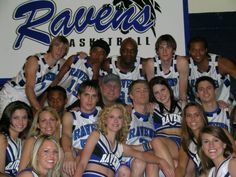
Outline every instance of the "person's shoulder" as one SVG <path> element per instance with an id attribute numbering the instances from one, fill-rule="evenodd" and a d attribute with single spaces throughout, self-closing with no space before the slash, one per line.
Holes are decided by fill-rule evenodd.
<path id="1" fill-rule="evenodd" d="M 0 132 L 0 141 L 1 143 L 7 141 L 7 137 L 4 133 Z"/>
<path id="2" fill-rule="evenodd" d="M 30 145 L 35 143 L 36 139 L 36 137 L 35 136 L 31 136 L 29 137 L 25 140 L 24 144 Z"/>
<path id="3" fill-rule="evenodd" d="M 17 176 L 18 177 L 34 177 L 34 176 L 31 170 L 24 170 L 20 172 Z"/>
<path id="4" fill-rule="evenodd" d="M 177 55 L 176 58 L 177 62 L 178 60 L 181 61 L 189 61 L 189 57 L 187 56 Z"/>

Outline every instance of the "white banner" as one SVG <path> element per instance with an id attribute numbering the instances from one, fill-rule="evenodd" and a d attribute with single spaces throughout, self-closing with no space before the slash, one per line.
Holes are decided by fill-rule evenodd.
<path id="1" fill-rule="evenodd" d="M 101 37 L 110 44 L 111 48 L 110 56 L 119 54 L 120 44 L 123 38 L 131 37 L 135 39 L 138 43 L 139 50 L 138 55 L 142 57 L 151 57 L 155 55 L 154 45 L 157 39 L 160 35 L 170 33 L 176 40 L 178 44 L 176 54 L 185 55 L 185 41 L 188 36 L 187 19 L 188 13 L 186 9 L 187 4 L 187 0 L 95 0 L 65 0 L 67 1 L 57 0 L 52 1 L 44 0 L 29 0 L 31 1 L 19 0 L 15 1 L 9 0 L 0 1 L 0 16 L 1 20 L 0 45 L 1 56 L 0 75 L 1 79 L 15 76 L 22 66 L 28 56 L 37 53 L 47 51 L 49 43 L 54 36 L 63 35 L 67 37 L 70 42 L 70 49 L 67 57 L 79 51 L 89 52 L 91 42 Z"/>

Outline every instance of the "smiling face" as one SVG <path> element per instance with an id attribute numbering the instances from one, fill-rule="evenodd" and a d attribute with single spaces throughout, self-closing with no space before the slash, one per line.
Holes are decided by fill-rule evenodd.
<path id="1" fill-rule="evenodd" d="M 37 156 L 37 164 L 39 171 L 48 171 L 48 170 L 53 168 L 56 164 L 58 159 L 59 159 L 59 152 L 55 143 L 49 140 L 45 140 L 42 145 L 39 149 Z"/>
<path id="2" fill-rule="evenodd" d="M 226 144 L 224 143 L 218 138 L 212 135 L 207 133 L 203 133 L 201 137 L 202 141 L 202 147 L 201 147 L 206 156 L 208 156 L 213 162 L 218 164 L 224 160 L 225 159 L 223 154 L 226 147 Z"/>
<path id="3" fill-rule="evenodd" d="M 56 129 L 58 125 L 58 121 L 54 115 L 50 112 L 46 111 L 42 111 L 44 112 L 41 112 L 39 116 L 38 125 L 37 125 L 40 130 L 41 134 L 48 135 L 54 135 L 56 133 Z"/>
<path id="4" fill-rule="evenodd" d="M 191 129 L 194 134 L 196 133 L 198 134 L 204 125 L 204 120 L 202 119 L 204 119 L 201 114 L 198 108 L 199 107 L 193 106 L 189 106 L 186 110 L 186 119 L 185 117 L 186 121 L 187 127 Z"/>
<path id="5" fill-rule="evenodd" d="M 189 49 L 189 53 L 193 60 L 198 63 L 202 62 L 205 59 L 207 59 L 207 49 L 204 44 L 203 42 L 197 41 L 199 42 L 194 42 L 190 44 Z"/>
<path id="6" fill-rule="evenodd" d="M 203 81 L 199 82 L 199 83 L 197 87 L 197 91 L 196 93 L 199 98 L 201 101 L 202 102 L 209 102 L 215 100 L 216 95 L 215 94 L 215 89 L 213 85 L 209 82 L 205 80 L 206 81 Z"/>
<path id="7" fill-rule="evenodd" d="M 115 81 L 110 81 L 106 83 L 101 83 L 101 92 L 103 99 L 108 100 L 106 101 L 112 102 L 116 101 L 119 97 L 121 89 L 119 84 Z"/>
<path id="8" fill-rule="evenodd" d="M 26 110 L 24 109 L 18 109 L 16 110 L 15 110 L 11 117 L 11 123 L 9 128 L 9 132 L 13 134 L 13 133 L 18 135 L 20 133 L 27 127 L 28 119 L 28 115 Z"/>
<path id="9" fill-rule="evenodd" d="M 115 133 L 119 131 L 122 127 L 123 123 L 122 111 L 120 109 L 116 108 L 113 109 L 108 113 L 106 121 L 107 129 L 107 131 L 115 132 Z"/>
<path id="10" fill-rule="evenodd" d="M 157 84 L 153 86 L 152 91 L 153 89 L 153 94 L 156 100 L 166 106 L 170 106 L 170 101 L 171 103 L 170 97 L 170 93 L 168 89 L 165 85 L 159 84 Z"/>

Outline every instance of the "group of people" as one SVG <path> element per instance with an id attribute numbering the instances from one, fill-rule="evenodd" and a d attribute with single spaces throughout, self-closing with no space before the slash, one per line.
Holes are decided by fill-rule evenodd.
<path id="1" fill-rule="evenodd" d="M 194 37 L 189 42 L 189 56 L 179 56 L 175 53 L 177 46 L 175 39 L 168 33 L 158 38 L 155 45 L 156 57 L 144 58 L 138 56 L 138 46 L 135 40 L 129 37 L 123 40 L 120 47 L 120 55 L 109 57 L 110 47 L 104 40 L 98 39 L 92 43 L 89 53 L 81 52 L 64 59 L 69 49 L 69 42 L 64 36 L 55 37 L 52 41 L 47 52 L 38 54 L 28 57 L 18 75 L 6 83 L 0 90 L 0 148 L 2 152 L 0 156 L 0 176 L 39 177 L 49 176 L 80 177 L 122 177 L 153 177 L 164 176 L 168 177 L 209 176 L 236 176 L 234 152 L 236 152 L 235 142 L 236 128 L 236 108 L 234 99 L 230 93 L 230 76 L 236 79 L 236 67 L 229 59 L 213 54 L 208 53 L 207 41 L 201 37 Z"/>

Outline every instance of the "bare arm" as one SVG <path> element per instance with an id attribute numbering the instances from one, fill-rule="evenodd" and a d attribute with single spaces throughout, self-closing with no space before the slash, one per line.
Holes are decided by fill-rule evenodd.
<path id="1" fill-rule="evenodd" d="M 187 88 L 188 84 L 189 70 L 189 65 L 188 60 L 187 58 L 182 56 L 178 56 L 177 59 L 177 69 L 179 73 L 179 99 L 183 102 L 187 102 Z"/>
<path id="2" fill-rule="evenodd" d="M 40 104 L 37 100 L 37 97 L 34 90 L 36 82 L 36 74 L 39 66 L 38 65 L 38 59 L 34 56 L 30 56 L 32 57 L 29 57 L 25 64 L 24 69 L 25 73 L 26 83 L 25 92 L 30 104 L 33 108 L 36 111 L 40 109 L 41 108 Z"/>
<path id="3" fill-rule="evenodd" d="M 228 74 L 235 79 L 236 79 L 236 66 L 233 62 L 226 58 L 221 57 L 218 61 L 219 71 L 222 75 Z"/>
<path id="4" fill-rule="evenodd" d="M 24 144 L 21 157 L 19 167 L 19 171 L 20 171 L 26 168 L 30 160 L 30 156 L 32 149 L 33 146 L 35 142 L 35 138 L 33 137 L 31 137 L 27 139 Z"/>
<path id="5" fill-rule="evenodd" d="M 72 138 L 72 134 L 73 120 L 72 113 L 68 112 L 67 112 L 63 115 L 62 122 L 62 136 L 61 140 L 62 144 L 62 148 L 64 152 L 63 170 L 65 172 L 70 175 L 73 175 L 75 171 L 76 166 L 76 162 L 74 156 L 73 157 Z"/>
<path id="6" fill-rule="evenodd" d="M 88 138 L 85 146 L 81 153 L 80 159 L 78 164 L 76 170 L 74 177 L 82 177 L 83 173 L 85 170 L 92 153 L 99 139 L 99 132 L 95 131 L 93 131 Z"/>
<path id="7" fill-rule="evenodd" d="M 148 58 L 144 60 L 143 59 L 142 67 L 144 71 L 144 73 L 146 76 L 148 81 L 149 81 L 155 76 L 154 73 L 154 62 L 153 58 Z"/>
<path id="8" fill-rule="evenodd" d="M 7 143 L 8 145 L 7 140 L 8 139 L 4 136 L 6 135 L 0 134 L 0 147 L 1 151 L 0 156 L 0 171 L 1 173 L 5 173 L 5 164 L 6 166 L 5 161 L 6 157 L 6 153 Z"/>
<path id="9" fill-rule="evenodd" d="M 232 158 L 229 163 L 229 165 L 228 169 L 231 177 L 236 177 L 236 167 L 235 169 L 236 165 L 236 158 Z"/>
<path id="10" fill-rule="evenodd" d="M 179 155 L 178 164 L 175 170 L 176 177 L 184 177 L 185 175 L 186 170 L 189 158 L 187 154 L 182 147 L 181 147 L 179 151 Z"/>
<path id="11" fill-rule="evenodd" d="M 163 171 L 166 176 L 167 177 L 174 177 L 174 170 L 168 163 L 165 159 L 159 158 L 159 157 L 154 155 L 153 153 L 149 152 L 143 152 L 133 149 L 132 146 L 127 145 L 123 144 L 124 155 L 127 156 L 132 156 L 150 163 L 154 163 L 160 166 L 160 167 Z"/>
<path id="12" fill-rule="evenodd" d="M 61 80 L 64 76 L 69 70 L 71 66 L 72 62 L 73 64 L 74 58 L 76 55 L 73 55 L 69 57 L 63 65 L 60 70 L 53 82 L 52 81 L 51 86 L 56 86 Z"/>

